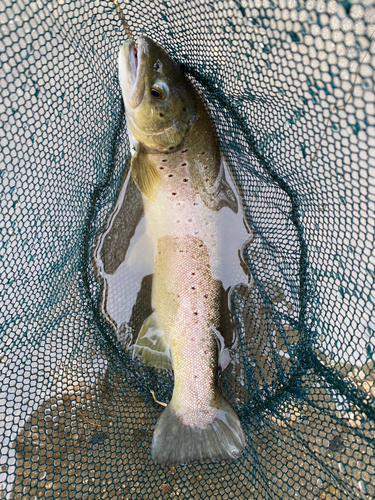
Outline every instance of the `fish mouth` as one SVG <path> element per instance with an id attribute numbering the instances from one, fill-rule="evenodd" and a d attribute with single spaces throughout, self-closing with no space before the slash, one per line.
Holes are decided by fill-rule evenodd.
<path id="1" fill-rule="evenodd" d="M 148 55 L 147 44 L 141 37 L 138 41 L 138 46 L 133 42 L 128 44 L 126 60 L 127 59 L 128 72 L 130 73 L 130 90 L 128 103 L 132 109 L 137 108 L 143 100 L 145 88 L 145 74 L 147 66 Z"/>
<path id="2" fill-rule="evenodd" d="M 132 43 L 129 48 L 129 56 L 131 72 L 133 79 L 134 84 L 136 82 L 139 64 L 138 55 L 138 49 L 134 42 Z"/>

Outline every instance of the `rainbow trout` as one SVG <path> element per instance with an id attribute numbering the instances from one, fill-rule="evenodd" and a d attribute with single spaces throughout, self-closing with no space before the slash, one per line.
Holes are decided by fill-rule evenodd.
<path id="1" fill-rule="evenodd" d="M 225 163 L 221 155 L 216 132 L 203 100 L 175 62 L 155 43 L 147 37 L 140 37 L 136 45 L 131 41 L 124 44 L 119 55 L 119 76 L 125 107 L 129 135 L 132 149 L 131 174 L 135 184 L 142 194 L 148 236 L 151 242 L 154 256 L 154 272 L 152 292 L 153 314 L 145 320 L 134 347 L 134 355 L 140 355 L 143 363 L 159 368 L 174 369 L 174 388 L 171 400 L 157 422 L 153 437 L 151 454 L 154 462 L 165 465 L 233 459 L 241 454 L 245 445 L 245 438 L 238 416 L 221 395 L 217 384 L 219 359 L 218 336 L 220 282 L 217 278 L 220 265 L 217 243 L 217 230 L 218 212 L 226 207 L 237 213 L 238 201 L 225 177 Z"/>

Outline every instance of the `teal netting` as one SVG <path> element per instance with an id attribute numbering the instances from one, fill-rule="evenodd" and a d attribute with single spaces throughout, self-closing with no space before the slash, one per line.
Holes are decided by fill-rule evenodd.
<path id="1" fill-rule="evenodd" d="M 104 282 L 98 264 L 98 242 L 116 203 L 130 150 L 117 72 L 117 53 L 126 36 L 113 6 L 107 1 L 0 0 L 0 145 L 1 199 L 0 293 L 1 363 L 0 424 L 0 499 L 155 499 L 173 497 L 184 499 L 269 499 L 273 498 L 330 499 L 375 498 L 374 414 L 375 345 L 374 282 L 375 172 L 375 8 L 370 1 L 229 1 L 181 0 L 128 2 L 122 6 L 135 36 L 145 33 L 165 48 L 186 71 L 205 98 L 215 120 L 221 143 L 241 194 L 247 221 L 254 231 L 242 254 L 251 275 L 250 283 L 237 286 L 230 295 L 237 342 L 232 346 L 232 362 L 220 378 L 221 391 L 239 414 L 248 439 L 244 455 L 235 462 L 160 468 L 150 462 L 152 431 L 162 410 L 151 398 L 150 389 L 160 401 L 169 401 L 173 385 L 172 375 L 133 362 L 128 347 L 149 311 L 150 277 L 145 279 L 129 322 L 114 321 L 105 311 Z M 106 263 L 115 270 L 121 260 L 121 238 L 126 238 L 132 207 L 128 207 L 118 225 L 116 250 Z M 116 308 L 126 308 L 136 285 L 130 279 L 117 288 Z"/>

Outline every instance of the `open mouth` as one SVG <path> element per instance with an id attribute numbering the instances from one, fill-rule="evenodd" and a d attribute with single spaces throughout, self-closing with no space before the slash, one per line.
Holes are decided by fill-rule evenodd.
<path id="1" fill-rule="evenodd" d="M 130 74 L 129 82 L 130 86 L 129 90 L 130 95 L 128 100 L 130 107 L 134 109 L 139 106 L 143 98 L 145 90 L 145 71 L 146 67 L 145 62 L 144 48 L 141 39 L 138 43 L 138 46 L 134 43 L 129 44 L 128 49 L 128 70 Z"/>
<path id="2" fill-rule="evenodd" d="M 131 68 L 134 80 L 135 81 L 136 80 L 139 63 L 138 56 L 138 50 L 136 45 L 134 44 L 133 43 L 130 47 L 130 56 Z"/>

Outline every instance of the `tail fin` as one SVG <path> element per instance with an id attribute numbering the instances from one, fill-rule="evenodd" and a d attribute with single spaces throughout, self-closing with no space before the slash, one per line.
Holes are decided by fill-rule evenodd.
<path id="1" fill-rule="evenodd" d="M 153 461 L 161 465 L 181 465 L 196 461 L 203 462 L 215 462 L 223 460 L 233 460 L 242 454 L 245 444 L 245 437 L 238 416 L 223 398 L 215 420 L 210 425 L 203 429 L 186 426 L 180 423 L 172 409 L 168 406 L 159 418 L 154 431 L 151 453 Z"/>

